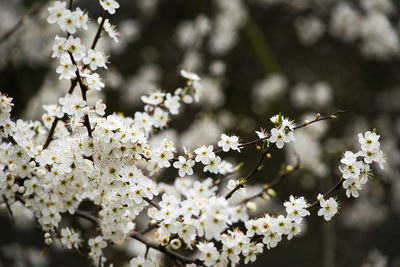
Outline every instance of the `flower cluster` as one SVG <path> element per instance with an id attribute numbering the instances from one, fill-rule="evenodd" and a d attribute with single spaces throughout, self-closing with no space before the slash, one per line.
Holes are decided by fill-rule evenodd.
<path id="1" fill-rule="evenodd" d="M 217 144 L 220 149 L 215 151 L 213 145 L 202 145 L 191 151 L 184 147 L 184 154 L 176 157 L 177 148 L 169 138 L 162 138 L 158 143 L 153 139 L 155 131 L 161 131 L 167 127 L 171 116 L 179 113 L 182 103 L 190 104 L 199 100 L 201 88 L 200 78 L 197 74 L 183 70 L 181 74 L 185 80 L 185 85 L 172 93 L 156 90 L 140 98 L 145 104 L 143 112 L 136 112 L 133 118 L 117 114 L 105 115 L 106 105 L 99 99 L 93 107 L 87 102 L 86 95 L 87 90 L 99 90 L 105 86 L 96 70 L 107 69 L 107 58 L 104 52 L 96 50 L 97 35 L 89 50 L 80 38 L 72 36 L 80 29 L 87 30 L 88 15 L 77 8 L 72 12 L 64 2 L 57 1 L 49 9 L 48 23 L 57 23 L 67 38 L 56 36 L 52 57 L 61 60 L 57 70 L 61 79 L 70 80 L 71 86 L 67 93 L 59 99 L 57 104 L 43 106 L 47 113 L 42 116 L 42 121 L 11 120 L 12 99 L 0 93 L 0 195 L 7 205 L 19 201 L 33 212 L 44 232 L 46 246 L 57 237 L 65 248 L 78 250 L 82 247 L 89 247 L 89 255 L 96 265 L 104 266 L 107 261 L 103 254 L 103 249 L 112 244 L 121 244 L 127 239 L 133 237 L 150 247 L 180 259 L 182 255 L 170 251 L 182 248 L 200 251 L 198 259 L 185 258 L 185 262 L 210 266 L 235 266 L 243 259 L 245 263 L 254 262 L 265 246 L 269 249 L 277 246 L 284 236 L 289 240 L 300 233 L 304 218 L 310 215 L 310 209 L 319 203 L 321 207 L 317 214 L 329 220 L 337 213 L 338 205 L 334 198 L 325 199 L 327 195 L 319 195 L 316 204 L 308 204 L 304 197 L 291 197 L 283 205 L 286 211 L 284 215 L 265 213 L 264 217 L 251 219 L 249 215 L 250 206 L 248 199 L 238 202 L 230 198 L 236 191 L 246 193 L 244 186 L 255 172 L 262 169 L 260 164 L 268 154 L 265 148 L 273 144 L 280 149 L 287 143 L 295 141 L 294 132 L 297 128 L 308 126 L 309 121 L 296 128 L 293 122 L 279 114 L 271 118 L 274 128 L 257 132 L 259 139 L 241 144 L 239 136 L 222 134 Z M 347 196 L 357 197 L 362 184 L 366 183 L 370 175 L 370 164 L 377 161 L 383 169 L 384 160 L 383 153 L 380 149 L 379 136 L 374 131 L 359 135 L 361 149 L 358 153 L 345 152 L 340 168 Z M 230 179 L 227 185 L 230 192 L 220 192 L 220 181 L 239 170 L 240 164 L 236 167 L 223 159 L 222 153 L 234 150 L 239 151 L 251 145 L 256 145 L 261 155 L 261 161 L 245 179 Z M 69 227 L 59 229 L 64 213 L 85 218 L 97 225 L 96 234 L 86 241 L 82 239 L 79 232 Z M 161 169 L 177 168 L 179 177 L 170 185 L 156 181 L 156 175 Z M 139 256 L 130 261 L 131 266 L 159 266 L 159 261 Z M 106 13 L 114 14 L 120 3 L 114 0 L 99 0 Z M 107 19 L 100 18 L 99 34 L 104 29 L 112 38 L 116 37 L 116 32 Z M 146 213 L 150 219 L 149 228 L 139 232 L 137 218 Z M 96 212 L 79 210 L 80 204 L 85 200 L 90 203 Z M 221 0 L 220 9 L 234 10 L 240 2 L 233 1 L 231 6 Z M 194 175 L 195 164 L 203 164 L 203 177 Z M 148 241 L 143 235 L 153 230 L 153 241 Z M 313 122 L 336 117 L 332 115 L 321 118 L 319 114 Z M 74 91 L 77 83 L 81 90 L 81 97 Z M 231 31 L 240 24 L 240 17 L 236 24 L 229 26 Z"/>
<path id="2" fill-rule="evenodd" d="M 47 19 L 48 23 L 52 24 L 57 23 L 62 30 L 67 32 L 70 34 L 75 34 L 78 28 L 82 28 L 86 30 L 89 27 L 87 26 L 88 20 L 88 14 L 84 13 L 78 6 L 74 12 L 68 9 L 65 2 L 56 1 L 52 6 L 48 8 L 50 15 Z"/>
<path id="3" fill-rule="evenodd" d="M 271 121 L 275 124 L 275 128 L 271 129 L 271 137 L 269 138 L 269 142 L 271 143 L 275 143 L 277 147 L 279 149 L 283 148 L 284 144 L 290 142 L 295 141 L 294 131 L 294 127 L 293 122 L 279 114 L 274 116 L 275 117 L 271 117 Z"/>
<path id="4" fill-rule="evenodd" d="M 194 243 L 197 237 L 203 237 L 209 240 L 215 239 L 220 240 L 222 231 L 223 232 L 233 223 L 246 220 L 247 217 L 246 208 L 239 206 L 231 206 L 225 198 L 216 196 L 217 187 L 213 185 L 213 180 L 208 178 L 202 182 L 192 180 L 188 178 L 181 178 L 186 180 L 185 185 L 179 188 L 179 192 L 174 192 L 179 196 L 167 194 L 163 194 L 161 203 L 159 202 L 160 209 L 153 207 L 149 209 L 149 216 L 160 223 L 155 235 L 157 240 L 164 245 L 168 245 L 171 240 L 172 243 L 172 237 L 180 238 L 187 246 L 191 247 Z M 182 196 L 184 200 L 181 200 Z"/>
<path id="5" fill-rule="evenodd" d="M 360 195 L 358 191 L 362 189 L 362 185 L 366 184 L 370 176 L 372 176 L 370 169 L 370 165 L 373 161 L 379 163 L 380 168 L 383 169 L 384 167 L 385 160 L 383 152 L 380 148 L 379 137 L 375 132 L 367 131 L 364 135 L 360 133 L 358 136 L 359 142 L 361 145 L 361 150 L 356 153 L 350 151 L 346 151 L 343 158 L 341 160 L 342 166 L 338 167 L 342 173 L 342 176 L 344 180 L 343 186 L 346 190 L 346 194 L 349 198 L 352 196 L 356 198 Z M 362 158 L 361 161 L 357 159 Z"/>

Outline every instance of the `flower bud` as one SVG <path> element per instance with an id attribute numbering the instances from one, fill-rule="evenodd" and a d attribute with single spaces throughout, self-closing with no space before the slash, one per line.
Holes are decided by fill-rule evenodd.
<path id="1" fill-rule="evenodd" d="M 267 191 L 267 194 L 270 196 L 275 197 L 276 195 L 276 191 L 271 188 L 270 187 Z"/>
<path id="2" fill-rule="evenodd" d="M 287 171 L 290 172 L 294 170 L 294 167 L 291 165 L 287 165 L 286 168 Z"/>
<path id="3" fill-rule="evenodd" d="M 39 179 L 40 178 L 41 178 L 45 176 L 46 175 L 46 171 L 42 169 L 36 169 L 35 173 Z"/>
<path id="4" fill-rule="evenodd" d="M 270 200 L 270 196 L 265 192 L 263 192 L 262 197 L 264 201 L 266 201 Z"/>
<path id="5" fill-rule="evenodd" d="M 26 190 L 24 186 L 20 186 L 18 189 L 18 193 L 23 194 L 25 191 Z"/>
<path id="6" fill-rule="evenodd" d="M 250 201 L 246 203 L 246 206 L 249 211 L 255 211 L 257 208 L 257 206 L 255 202 Z"/>

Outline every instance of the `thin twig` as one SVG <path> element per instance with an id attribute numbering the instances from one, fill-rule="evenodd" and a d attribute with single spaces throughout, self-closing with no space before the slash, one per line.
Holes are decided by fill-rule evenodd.
<path id="1" fill-rule="evenodd" d="M 270 151 L 274 146 L 274 144 L 272 144 L 268 149 L 266 152 L 262 152 L 261 156 L 257 163 L 253 168 L 251 172 L 248 174 L 246 178 L 227 194 L 225 198 L 228 199 L 239 189 L 244 187 L 244 184 L 256 173 L 257 173 L 260 166 L 265 157 Z M 337 115 L 344 113 L 346 111 L 339 110 L 327 116 L 322 117 L 318 114 L 314 120 L 304 122 L 302 125 L 296 126 L 292 130 L 296 130 L 317 122 L 324 120 L 337 118 Z M 269 138 L 270 134 L 269 133 L 266 137 L 254 140 L 249 142 L 242 145 L 242 147 L 258 143 L 259 142 L 263 141 L 268 138 Z M 219 152 L 220 151 L 216 151 L 215 153 Z"/>
<path id="2" fill-rule="evenodd" d="M 174 259 L 178 260 L 186 264 L 194 263 L 195 264 L 202 266 L 202 262 L 198 259 L 193 259 L 179 254 L 165 247 L 160 245 L 161 244 L 154 243 L 148 240 L 138 233 L 134 234 L 132 234 L 131 237 L 141 242 L 147 246 L 154 249 L 159 251 Z"/>
<path id="3" fill-rule="evenodd" d="M 71 52 L 68 52 L 69 55 L 72 62 L 76 67 L 77 69 L 75 73 L 76 73 L 76 76 L 81 89 L 82 98 L 86 103 L 87 99 L 86 94 L 88 90 L 87 86 L 84 84 L 80 75 L 80 72 L 79 67 L 76 62 Z M 90 122 L 88 114 L 85 114 L 84 117 L 84 124 L 87 129 L 88 135 L 90 137 L 92 137 L 92 131 Z"/>
<path id="4" fill-rule="evenodd" d="M 144 197 L 143 200 L 144 200 L 154 207 L 158 209 L 159 210 L 161 210 L 161 208 L 158 203 L 157 203 L 150 199 L 146 197 Z"/>
<path id="5" fill-rule="evenodd" d="M 225 196 L 225 199 L 227 199 L 231 198 L 234 193 L 241 188 L 245 186 L 244 185 L 254 174 L 258 172 L 259 168 L 263 161 L 266 155 L 267 154 L 262 152 L 258 161 L 254 166 L 252 170 L 246 177 L 243 182 L 241 182 L 236 186 Z M 272 146 L 268 149 L 270 150 L 273 146 Z"/>
<path id="6" fill-rule="evenodd" d="M 95 36 L 91 45 L 91 49 L 95 49 L 99 39 L 100 39 L 102 30 L 108 13 L 107 11 L 103 11 L 103 16 L 98 28 Z M 78 78 L 75 78 L 71 80 L 70 87 L 68 91 L 68 94 L 72 94 L 78 82 Z M 45 142 L 44 149 L 46 149 L 52 140 L 54 134 L 54 130 L 53 131 L 50 130 Z M 90 131 L 87 126 L 88 125 L 90 126 L 89 118 L 86 114 L 84 118 L 85 125 L 90 132 L 91 132 L 91 128 Z M 57 122 L 58 122 L 57 118 L 56 118 L 51 127 L 51 129 L 56 126 Z M 83 69 L 84 68 L 87 68 L 88 65 L 84 65 Z M 72 1 L 71 0 L 70 5 L 72 5 Z"/>
<path id="7" fill-rule="evenodd" d="M 268 189 L 272 189 L 285 179 L 289 174 L 296 170 L 300 169 L 301 167 L 300 163 L 298 162 L 295 167 L 294 166 L 292 170 L 286 170 L 282 172 L 272 180 L 272 182 L 264 187 L 263 190 L 256 194 L 250 197 L 244 199 L 238 204 L 245 204 L 250 201 L 259 197 L 262 197 L 264 193 L 268 191 Z"/>
<path id="8" fill-rule="evenodd" d="M 49 133 L 46 139 L 45 144 L 44 143 L 43 149 L 46 149 L 49 145 L 52 140 L 57 124 L 59 120 L 59 119 L 60 118 L 56 117 L 53 122 L 50 129 Z"/>
<path id="9" fill-rule="evenodd" d="M 100 23 L 95 36 L 91 46 L 91 49 L 95 49 L 96 46 L 99 39 L 100 39 L 102 30 L 107 16 L 108 14 L 109 13 L 105 10 L 104 10 L 101 22 Z"/>
<path id="10" fill-rule="evenodd" d="M 30 16 L 34 15 L 40 11 L 42 7 L 47 3 L 45 2 L 41 3 L 35 3 L 31 10 L 29 11 L 21 17 L 17 23 L 1 37 L 0 38 L 0 44 L 1 44 L 6 41 L 13 35 L 23 26 L 25 19 L 29 17 Z"/>
<path id="11" fill-rule="evenodd" d="M 315 117 L 317 118 L 313 120 L 308 122 L 304 122 L 303 124 L 296 126 L 293 128 L 294 130 L 302 128 L 314 123 L 318 122 L 323 120 L 334 119 L 339 115 L 345 113 L 345 111 L 341 110 L 339 110 L 335 112 L 323 117 L 319 116 Z M 255 144 L 256 144 L 265 140 L 269 138 L 272 135 L 269 133 L 267 133 L 265 137 L 254 140 L 241 144 L 237 147 L 242 148 Z M 216 154 L 223 152 L 223 151 L 224 150 L 220 149 L 213 152 Z"/>
<path id="12" fill-rule="evenodd" d="M 149 232 L 154 229 L 157 228 L 162 221 L 163 220 L 159 221 L 151 225 L 145 229 L 143 229 L 142 231 L 138 232 L 143 235 L 148 232 Z"/>
<path id="13" fill-rule="evenodd" d="M 328 197 L 329 196 L 335 191 L 341 188 L 344 181 L 344 179 L 342 178 L 333 186 L 324 194 L 324 198 Z M 312 203 L 312 204 L 307 207 L 307 209 L 310 209 L 318 205 L 319 204 L 319 200 L 317 200 Z"/>
<path id="14" fill-rule="evenodd" d="M 174 259 L 181 261 L 186 264 L 193 263 L 197 264 L 198 265 L 202 265 L 201 261 L 197 259 L 193 259 L 179 254 L 165 247 L 147 240 L 144 236 L 139 233 L 136 233 L 131 235 L 131 237 L 141 242 L 147 246 L 154 249 L 159 251 Z M 76 210 L 75 215 L 85 219 L 99 226 L 100 220 L 89 212 L 80 210 Z"/>
<path id="15" fill-rule="evenodd" d="M 15 221 L 13 213 L 6 197 L 4 195 L 2 196 L 4 201 L 6 205 L 12 221 L 13 225 L 15 225 Z"/>

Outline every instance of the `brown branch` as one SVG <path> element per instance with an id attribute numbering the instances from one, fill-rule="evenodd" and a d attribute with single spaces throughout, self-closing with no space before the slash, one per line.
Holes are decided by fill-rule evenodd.
<path id="1" fill-rule="evenodd" d="M 104 23 L 108 14 L 109 13 L 105 10 L 104 10 L 101 22 L 100 23 L 95 36 L 91 46 L 91 49 L 95 49 L 96 46 L 99 39 L 100 39 L 102 30 L 104 25 Z"/>
<path id="2" fill-rule="evenodd" d="M 245 183 L 249 180 L 250 177 L 257 173 L 260 166 L 262 162 L 265 157 L 270 151 L 274 146 L 274 144 L 272 144 L 265 153 L 263 151 L 259 160 L 252 170 L 247 176 L 244 180 L 245 181 L 238 184 L 238 185 L 227 194 L 225 198 L 227 199 L 231 198 L 234 193 L 241 188 L 243 188 Z M 296 126 L 295 125 L 294 130 L 296 130 L 317 122 L 324 120 L 333 119 L 337 118 L 337 115 L 344 113 L 346 111 L 339 110 L 327 116 L 321 117 L 319 113 L 317 115 L 315 119 L 311 121 L 307 121 L 302 124 L 303 125 Z M 268 138 L 269 138 L 270 134 L 269 134 L 264 138 L 257 139 L 241 145 L 240 147 L 244 147 L 250 145 L 263 141 Z M 217 151 L 213 153 L 217 153 L 221 151 L 222 150 Z"/>
<path id="3" fill-rule="evenodd" d="M 154 229 L 157 228 L 162 221 L 163 220 L 159 221 L 151 225 L 145 229 L 143 229 L 142 231 L 138 232 L 143 235 L 148 232 L 149 232 Z"/>
<path id="4" fill-rule="evenodd" d="M 12 225 L 15 225 L 15 221 L 13 213 L 6 197 L 4 195 L 2 196 L 5 203 L 8 211 L 10 215 L 12 223 L 14 224 Z"/>
<path id="5" fill-rule="evenodd" d="M 301 125 L 297 126 L 294 127 L 294 130 L 305 127 L 309 125 L 323 120 L 336 119 L 338 115 L 345 113 L 347 111 L 339 110 L 329 115 L 322 117 L 321 117 L 318 112 L 316 119 L 312 120 L 313 121 L 306 122 Z"/>
<path id="6" fill-rule="evenodd" d="M 53 122 L 50 129 L 49 133 L 46 139 L 45 143 L 43 147 L 43 149 L 46 149 L 49 145 L 52 140 L 56 127 L 57 123 L 58 123 L 59 119 L 60 118 L 56 117 Z"/>
<path id="7" fill-rule="evenodd" d="M 99 39 L 100 39 L 105 20 L 109 12 L 105 11 L 104 10 L 103 15 L 103 16 L 96 33 L 91 46 L 91 49 L 95 49 Z M 68 94 L 72 94 L 75 88 L 78 83 L 78 80 L 79 79 L 75 78 L 71 80 L 70 87 L 68 91 Z M 46 149 L 49 145 L 53 138 L 54 133 L 54 129 L 53 131 L 50 130 L 45 142 L 44 149 Z M 89 117 L 85 114 L 84 121 L 86 127 L 86 129 L 88 124 L 90 129 L 90 126 Z M 56 118 L 51 127 L 51 129 L 55 128 L 58 121 L 57 118 Z M 83 68 L 87 68 L 89 66 L 85 64 Z M 72 0 L 70 2 L 70 10 L 72 5 Z M 88 134 L 90 130 L 91 134 L 91 130 L 88 129 Z"/>
<path id="8" fill-rule="evenodd" d="M 86 94 L 88 90 L 87 86 L 84 84 L 80 75 L 79 67 L 76 62 L 71 52 L 68 52 L 68 53 L 73 64 L 77 67 L 76 74 L 79 85 L 81 90 L 82 98 L 86 103 L 87 100 L 87 98 Z M 92 131 L 88 114 L 85 114 L 84 117 L 84 124 L 87 129 L 88 135 L 90 137 L 92 137 Z"/>
<path id="9" fill-rule="evenodd" d="M 74 214 L 91 222 L 94 224 L 98 225 L 100 224 L 100 220 L 95 216 L 93 215 L 89 212 L 88 211 L 76 210 Z"/>
<path id="10" fill-rule="evenodd" d="M 245 186 L 244 185 L 253 175 L 259 171 L 259 168 L 267 154 L 269 153 L 274 146 L 275 145 L 271 145 L 266 152 L 262 152 L 258 161 L 254 166 L 252 170 L 246 177 L 243 182 L 241 182 L 234 188 L 225 196 L 225 199 L 227 199 L 231 198 L 234 193 L 241 188 Z"/>
<path id="11" fill-rule="evenodd" d="M 161 252 L 172 258 L 180 261 L 184 263 L 184 264 L 188 264 L 193 263 L 202 266 L 202 262 L 198 259 L 193 259 L 179 254 L 165 247 L 160 245 L 161 244 L 154 243 L 148 240 L 138 233 L 134 234 L 132 234 L 131 237 L 141 242 L 147 246 L 148 247 L 152 248 Z"/>
<path id="12" fill-rule="evenodd" d="M 333 186 L 324 194 L 324 198 L 328 197 L 329 196 L 335 191 L 341 188 L 344 181 L 344 179 L 342 178 Z M 307 207 L 307 209 L 310 209 L 318 205 L 319 204 L 319 200 L 317 200 L 312 203 L 312 204 Z"/>
<path id="13" fill-rule="evenodd" d="M 302 128 L 314 123 L 324 120 L 333 119 L 337 118 L 337 116 L 343 113 L 345 113 L 345 111 L 339 110 L 329 115 L 322 117 L 318 114 L 317 113 L 316 119 L 315 119 L 311 121 L 305 122 L 301 125 L 297 126 L 294 127 L 294 130 Z M 265 140 L 269 138 L 272 135 L 269 133 L 267 133 L 267 136 L 263 138 L 261 138 L 247 142 L 248 143 L 246 143 L 241 144 L 237 147 L 242 148 L 255 144 L 256 144 Z M 220 149 L 213 152 L 216 154 L 223 152 L 223 151 L 224 150 Z"/>
<path id="14" fill-rule="evenodd" d="M 154 243 L 148 240 L 142 235 L 140 233 L 136 233 L 131 235 L 131 237 L 141 242 L 147 246 L 154 249 L 159 251 L 174 259 L 176 259 L 186 264 L 187 263 L 194 263 L 198 265 L 202 265 L 201 261 L 197 259 L 193 259 L 179 254 L 159 244 Z M 75 215 L 85 219 L 99 226 L 100 220 L 89 212 L 80 210 L 76 210 Z"/>
<path id="15" fill-rule="evenodd" d="M 20 18 L 18 22 L 1 37 L 0 38 L 0 44 L 1 44 L 6 41 L 13 35 L 23 26 L 25 19 L 29 17 L 30 16 L 34 15 L 39 12 L 44 5 L 48 3 L 44 2 L 42 3 L 35 3 L 31 9 L 30 11 L 29 11 Z"/>
<path id="16" fill-rule="evenodd" d="M 256 194 L 250 197 L 244 199 L 238 204 L 245 204 L 250 201 L 259 197 L 262 197 L 263 193 L 268 191 L 268 189 L 272 189 L 285 179 L 290 173 L 301 168 L 301 166 L 299 162 L 290 170 L 286 169 L 277 176 L 272 181 L 270 184 L 266 184 L 263 189 L 263 190 Z"/>
<path id="17" fill-rule="evenodd" d="M 144 200 L 154 207 L 158 209 L 159 210 L 161 210 L 161 208 L 158 203 L 157 203 L 150 199 L 146 197 L 144 197 L 143 200 Z"/>

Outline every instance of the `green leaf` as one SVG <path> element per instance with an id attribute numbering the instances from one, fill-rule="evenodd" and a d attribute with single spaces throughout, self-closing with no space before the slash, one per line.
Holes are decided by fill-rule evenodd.
<path id="1" fill-rule="evenodd" d="M 265 139 L 262 146 L 262 150 L 265 151 L 269 146 L 269 140 L 267 139 Z"/>

